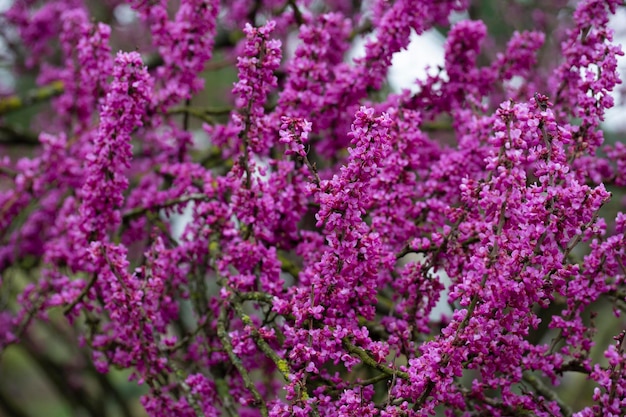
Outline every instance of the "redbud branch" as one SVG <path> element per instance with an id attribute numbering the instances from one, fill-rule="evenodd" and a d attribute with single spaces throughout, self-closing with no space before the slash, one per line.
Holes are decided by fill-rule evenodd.
<path id="1" fill-rule="evenodd" d="M 620 357 L 620 361 L 616 366 L 611 366 L 611 386 L 609 394 L 609 398 L 608 403 L 612 404 L 615 398 L 617 388 L 620 378 L 624 379 L 624 375 L 621 375 L 622 373 L 624 361 L 624 352 L 626 348 L 626 331 L 622 331 L 616 338 L 619 344 L 618 351 L 617 353 Z M 621 411 L 624 411 L 623 407 Z"/>
<path id="2" fill-rule="evenodd" d="M 386 373 L 382 373 L 372 378 L 371 378 L 355 382 L 354 385 L 366 386 L 375 384 L 381 381 L 387 380 L 396 376 L 391 376 Z"/>
<path id="3" fill-rule="evenodd" d="M 444 131 L 449 132 L 454 131 L 454 129 L 451 122 L 447 120 L 443 121 L 435 122 L 424 122 L 421 126 L 421 130 L 425 132 L 439 132 Z"/>
<path id="4" fill-rule="evenodd" d="M 589 375 L 591 371 L 584 367 L 579 360 L 571 360 L 565 363 L 555 371 L 560 374 L 564 372 L 575 372 L 584 374 Z"/>
<path id="5" fill-rule="evenodd" d="M 294 13 L 294 18 L 298 26 L 302 26 L 305 22 L 302 13 L 298 7 L 295 2 L 295 0 L 288 0 L 287 5 L 292 8 L 292 9 Z"/>
<path id="6" fill-rule="evenodd" d="M 273 297 L 268 294 L 257 292 L 244 293 L 240 295 L 237 291 L 229 287 L 224 279 L 219 279 L 220 283 L 229 289 L 233 294 L 230 301 L 236 314 L 244 324 L 251 335 L 256 345 L 267 357 L 273 361 L 276 367 L 286 382 L 291 382 L 293 371 L 291 370 L 287 361 L 279 357 L 269 344 L 265 341 L 248 314 L 243 311 L 242 301 L 247 300 L 262 301 L 272 304 Z M 309 400 L 308 392 L 302 390 L 301 395 L 303 400 Z M 318 416 L 317 412 L 314 412 L 314 415 Z"/>
<path id="7" fill-rule="evenodd" d="M 97 281 L 97 274 L 94 274 L 89 282 L 83 289 L 80 294 L 76 297 L 74 301 L 63 310 L 64 315 L 66 315 L 70 313 L 74 308 L 87 294 Z"/>
<path id="8" fill-rule="evenodd" d="M 259 292 L 235 293 L 236 294 L 231 301 L 236 313 L 251 332 L 253 338 L 259 347 L 275 364 L 286 381 L 290 381 L 290 374 L 289 367 L 286 361 L 280 358 L 276 353 L 262 337 L 252 322 L 249 316 L 243 312 L 241 304 L 239 300 L 252 301 L 262 301 L 272 304 L 273 298 L 271 295 Z M 387 378 L 394 377 L 399 377 L 408 381 L 409 376 L 406 372 L 394 369 L 378 362 L 373 358 L 363 349 L 352 344 L 348 337 L 342 338 L 342 343 L 348 352 L 359 357 L 365 365 L 383 372 L 383 375 L 377 376 L 375 381 L 371 382 L 362 381 L 361 385 L 368 385 Z"/>
<path id="9" fill-rule="evenodd" d="M 2 230 L 0 236 L 8 239 L 13 231 L 19 228 L 27 217 L 31 209 L 36 205 L 37 201 L 34 200 L 28 203 L 28 208 L 21 210 L 12 223 L 8 229 Z M 13 205 L 19 202 L 20 197 L 20 193 L 14 193 L 10 198 L 6 200 L 0 209 L 0 217 L 6 215 L 7 212 L 9 212 Z M 27 180 L 27 187 L 29 194 L 32 190 L 33 180 Z M 6 239 L 4 238 L 2 243 L 6 243 Z"/>
<path id="10" fill-rule="evenodd" d="M 200 333 L 204 329 L 206 325 L 206 319 L 204 323 L 199 324 L 197 328 L 190 333 L 181 338 L 179 342 L 176 345 L 162 349 L 168 352 L 174 352 L 184 347 L 190 343 L 192 339 Z M 207 352 L 214 352 L 223 351 L 220 349 L 215 349 L 207 348 Z"/>
<path id="11" fill-rule="evenodd" d="M 431 247 L 424 249 L 414 250 L 416 249 L 411 249 L 409 245 L 406 245 L 401 251 L 396 254 L 396 259 L 400 259 L 409 254 L 425 254 L 434 252 L 439 248 L 437 247 Z"/>
<path id="12" fill-rule="evenodd" d="M 605 293 L 605 297 L 606 296 L 613 301 L 614 306 L 621 310 L 621 311 L 626 312 L 626 290 L 622 289 L 616 289 Z M 622 262 L 618 256 L 617 260 L 625 275 L 626 273 Z"/>
<path id="13" fill-rule="evenodd" d="M 564 258 L 568 257 L 567 256 L 580 241 L 582 238 L 582 233 L 577 235 L 568 246 L 564 254 Z M 563 336 L 563 329 L 560 329 L 559 333 L 553 340 L 550 346 L 549 354 L 553 354 L 558 344 L 561 340 Z M 596 211 L 591 220 L 586 224 L 581 227 L 581 232 L 592 226 L 596 221 L 600 212 Z M 582 302 L 582 300 L 575 303 L 575 308 L 573 308 L 566 318 L 568 320 L 572 319 L 576 311 Z M 600 270 L 605 261 L 606 255 L 602 255 L 602 260 L 599 264 L 596 272 Z M 557 269 L 553 269 L 547 274 L 546 278 L 549 279 L 553 274 L 557 272 Z M 590 287 L 593 283 L 593 275 L 589 280 L 588 284 Z"/>
<path id="14" fill-rule="evenodd" d="M 441 251 L 445 246 L 450 238 L 452 233 L 446 237 L 441 246 L 435 247 L 431 247 L 417 250 L 413 249 L 407 244 L 401 251 L 396 254 L 396 259 L 400 259 L 409 254 L 419 254 L 436 253 Z M 461 246 L 465 248 L 469 247 L 471 244 L 479 242 L 481 240 L 475 236 L 469 238 L 463 242 Z M 459 226 L 455 224 L 455 230 Z M 428 270 L 432 265 L 430 263 Z"/>
<path id="15" fill-rule="evenodd" d="M 167 208 L 172 207 L 183 204 L 193 201 L 207 201 L 211 199 L 205 194 L 199 193 L 195 193 L 168 200 L 160 204 L 154 206 L 148 207 L 137 207 L 129 210 L 122 215 L 123 221 L 128 221 L 136 218 L 146 213 Z"/>
<path id="16" fill-rule="evenodd" d="M 300 268 L 296 264 L 281 253 L 279 252 L 277 258 L 278 256 L 278 259 L 281 263 L 281 267 L 282 271 L 288 273 L 294 277 L 294 278 L 298 278 L 298 276 L 300 272 Z"/>
<path id="17" fill-rule="evenodd" d="M 363 349 L 354 345 L 347 336 L 342 339 L 342 343 L 348 352 L 357 356 L 361 359 L 363 363 L 369 366 L 382 372 L 391 377 L 396 376 L 408 381 L 410 379 L 408 373 L 403 371 L 398 370 L 388 367 L 388 366 L 378 362 L 373 358 Z"/>
<path id="18" fill-rule="evenodd" d="M 435 248 L 432 252 L 429 262 L 423 264 L 422 268 L 422 272 L 425 273 L 429 270 L 435 266 L 439 256 L 448 246 L 451 241 L 456 238 L 460 224 L 464 221 L 467 215 L 467 209 L 466 204 L 463 204 L 463 213 L 457 221 L 452 227 L 449 233 L 445 236 L 441 245 Z"/>
<path id="19" fill-rule="evenodd" d="M 278 355 L 264 339 L 257 329 L 249 315 L 244 312 L 241 303 L 237 300 L 237 296 L 234 296 L 231 300 L 231 304 L 236 314 L 242 321 L 251 335 L 257 346 L 267 357 L 273 361 L 280 373 L 286 382 L 290 382 L 292 372 L 286 360 L 282 359 Z M 304 399 L 308 399 L 308 395 L 304 394 Z"/>
<path id="20" fill-rule="evenodd" d="M 30 146 L 39 146 L 40 144 L 37 136 L 29 132 L 19 131 L 12 127 L 3 124 L 0 128 L 0 132 L 7 137 L 0 139 L 0 144 L 5 145 Z"/>
<path id="21" fill-rule="evenodd" d="M 34 301 L 32 307 L 28 312 L 26 316 L 23 321 L 22 321 L 14 332 L 15 338 L 17 341 L 21 338 L 23 333 L 26 331 L 36 314 L 39 310 L 44 301 L 44 297 L 40 295 L 38 300 Z M 0 359 L 5 350 L 7 349 L 2 349 L 4 350 L 0 350 Z"/>
<path id="22" fill-rule="evenodd" d="M 499 401 L 493 398 L 488 397 L 483 395 L 478 396 L 469 390 L 465 388 L 460 388 L 463 395 L 466 399 L 466 401 L 478 401 L 488 405 L 491 407 L 497 408 L 505 412 L 507 416 L 512 416 L 510 417 L 518 416 L 525 417 L 535 415 L 523 409 L 515 409 L 508 405 L 506 405 Z"/>
<path id="23" fill-rule="evenodd" d="M 228 116 L 234 108 L 230 107 L 194 107 L 187 104 L 183 106 L 170 109 L 167 113 L 168 115 L 185 114 L 189 114 L 197 117 L 208 116 Z"/>
<path id="24" fill-rule="evenodd" d="M 249 158 L 249 142 L 248 133 L 250 126 L 250 114 L 252 103 L 252 101 L 250 101 L 247 108 L 246 113 L 245 129 L 239 135 L 242 141 L 243 147 L 243 151 L 240 157 L 240 162 L 244 169 L 246 176 L 245 182 L 245 186 L 249 191 L 251 188 L 251 175 L 248 158 Z"/>
<path id="25" fill-rule="evenodd" d="M 178 247 L 178 242 L 171 236 L 169 227 L 158 214 L 148 211 L 146 214 L 147 220 L 162 232 L 163 236 L 167 239 L 171 247 Z"/>
<path id="26" fill-rule="evenodd" d="M 251 301 L 264 302 L 269 304 L 273 304 L 273 296 L 266 293 L 260 292 L 247 292 L 243 293 L 238 293 L 237 296 L 240 300 L 245 301 Z"/>
<path id="27" fill-rule="evenodd" d="M 210 148 L 212 149 L 199 159 L 198 163 L 208 169 L 217 168 L 215 167 L 224 166 L 231 168 L 232 166 L 232 159 L 224 159 L 221 149 L 217 148 Z"/>
<path id="28" fill-rule="evenodd" d="M 167 112 L 168 115 L 175 115 L 179 114 L 190 115 L 195 117 L 210 125 L 215 125 L 216 123 L 215 119 L 211 117 L 211 115 L 201 110 L 195 108 L 187 107 L 181 107 L 172 109 Z"/>
<path id="29" fill-rule="evenodd" d="M 22 96 L 14 95 L 0 99 L 0 115 L 3 115 L 23 109 L 30 106 L 50 99 L 63 93 L 64 89 L 64 84 L 60 81 L 55 81 L 47 85 L 31 90 Z"/>
<path id="30" fill-rule="evenodd" d="M 107 256 L 106 249 L 103 245 L 101 249 L 102 256 L 104 257 L 109 268 L 114 277 L 116 278 L 123 290 L 126 297 L 126 302 L 129 303 L 132 298 L 129 292 L 129 289 L 126 283 L 118 273 L 116 267 Z M 159 349 L 160 354 L 165 356 L 169 366 L 176 371 L 177 376 L 181 376 L 182 371 L 176 369 L 176 365 L 169 359 L 166 351 Z M 141 305 L 140 304 L 138 309 L 143 320 L 147 323 L 152 322 Z M 148 384 L 152 384 L 151 378 L 162 385 L 166 384 L 167 379 L 167 375 L 162 373 L 163 381 L 159 381 L 158 378 L 151 377 L 147 380 Z M 185 388 L 184 378 L 180 378 L 178 382 L 181 387 L 186 393 L 191 394 L 188 388 Z M 197 415 L 199 409 L 193 406 L 194 398 L 188 398 L 192 407 Z M 142 343 L 144 338 L 142 332 L 141 334 Z M 201 410 L 199 416 L 203 416 L 204 415 Z"/>
<path id="31" fill-rule="evenodd" d="M 550 401 L 553 401 L 557 403 L 562 412 L 565 417 L 571 417 L 573 413 L 571 409 L 561 400 L 557 393 L 552 390 L 548 387 L 539 379 L 530 373 L 526 371 L 523 375 L 523 380 L 531 385 L 536 392 L 542 396 Z"/>
<path id="32" fill-rule="evenodd" d="M 180 385 L 190 406 L 191 406 L 197 416 L 201 417 L 205 417 L 204 413 L 198 402 L 197 394 L 193 394 L 189 385 L 185 382 L 186 378 L 183 371 L 177 367 L 173 360 L 168 362 L 178 377 L 180 381 Z"/>
<path id="33" fill-rule="evenodd" d="M 379 323 L 372 321 L 367 320 L 363 317 L 359 315 L 358 320 L 359 327 L 365 326 L 368 330 L 370 335 L 376 336 L 380 340 L 387 340 L 389 336 L 385 330 L 384 326 Z"/>
<path id="34" fill-rule="evenodd" d="M 184 112 L 183 115 L 183 130 L 187 131 L 189 127 L 189 112 Z M 190 105 L 191 101 L 192 100 L 188 99 L 185 102 L 185 106 L 187 107 Z"/>
<path id="35" fill-rule="evenodd" d="M 365 34 L 372 32 L 374 28 L 373 25 L 372 21 L 368 19 L 369 20 L 366 20 L 359 26 L 352 31 L 349 37 L 349 41 L 352 41 L 359 36 Z"/>
<path id="36" fill-rule="evenodd" d="M 264 417 L 268 417 L 268 411 L 267 406 L 248 373 L 241 360 L 234 352 L 234 348 L 226 329 L 227 313 L 225 303 L 220 310 L 220 314 L 217 321 L 217 335 L 221 342 L 231 362 L 235 367 L 244 381 L 244 386 L 246 387 L 253 397 L 255 402 L 260 408 L 261 415 Z"/>
<path id="37" fill-rule="evenodd" d="M 621 269 L 623 274 L 626 276 L 626 268 L 620 256 L 617 256 L 616 258 L 617 262 Z M 625 293 L 624 295 L 626 295 Z"/>
<path id="38" fill-rule="evenodd" d="M 615 300 L 614 298 L 614 306 L 622 312 L 626 313 L 626 303 L 621 299 L 619 299 Z"/>
<path id="39" fill-rule="evenodd" d="M 237 417 L 238 413 L 233 403 L 234 403 L 233 399 L 230 393 L 228 385 L 225 379 L 221 376 L 215 376 L 215 384 L 217 393 L 221 401 L 223 409 L 230 417 Z"/>
<path id="40" fill-rule="evenodd" d="M 321 192 L 321 181 L 318 173 L 317 168 L 315 163 L 311 163 L 307 155 L 306 154 L 303 158 L 303 159 L 306 165 L 309 169 L 314 178 L 314 181 L 319 191 L 320 190 Z"/>
<path id="41" fill-rule="evenodd" d="M 464 317 L 456 331 L 454 338 L 451 344 L 454 346 L 458 344 L 461 333 L 468 325 L 480 298 L 480 294 L 478 291 L 472 298 L 470 304 Z M 501 207 L 495 236 L 500 236 L 504 227 L 506 220 L 505 214 L 506 212 L 506 205 L 510 194 L 510 190 L 508 190 L 507 195 Z M 435 386 L 434 381 L 430 379 L 424 391 L 414 406 L 414 410 L 417 410 L 426 400 L 431 393 Z M 488 268 L 492 267 L 498 253 L 498 243 L 496 240 L 489 254 Z M 449 363 L 450 359 L 448 354 L 443 355 L 441 363 L 443 368 Z M 480 288 L 483 288 L 489 275 L 484 274 L 480 284 Z"/>

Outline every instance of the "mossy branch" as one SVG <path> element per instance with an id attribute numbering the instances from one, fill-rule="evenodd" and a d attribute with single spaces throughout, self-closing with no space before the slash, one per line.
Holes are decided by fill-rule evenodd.
<path id="1" fill-rule="evenodd" d="M 65 89 L 64 83 L 61 81 L 55 81 L 47 85 L 29 91 L 24 95 L 12 95 L 4 98 L 0 98 L 0 116 L 11 113 L 48 100 L 63 93 Z"/>
<path id="2" fill-rule="evenodd" d="M 266 417 L 269 415 L 267 406 L 261 395 L 257 389 L 248 372 L 239 357 L 234 352 L 234 348 L 227 332 L 227 315 L 226 306 L 222 305 L 217 323 L 217 335 L 232 364 L 234 365 L 244 382 L 244 385 L 254 398 L 254 402 L 260 407 L 261 416 Z"/>
<path id="3" fill-rule="evenodd" d="M 397 370 L 378 362 L 373 358 L 363 349 L 355 345 L 346 337 L 342 339 L 342 343 L 348 352 L 355 355 L 359 357 L 364 364 L 378 370 L 391 377 L 396 376 L 400 378 L 408 381 L 410 379 L 408 373 L 403 371 Z"/>
<path id="4" fill-rule="evenodd" d="M 282 376 L 286 382 L 290 382 L 292 378 L 292 372 L 286 360 L 278 356 L 278 355 L 262 336 L 249 315 L 244 312 L 242 306 L 241 302 L 236 295 L 231 301 L 231 303 L 236 314 L 242 321 L 249 331 L 256 345 L 267 357 L 273 361 Z M 308 399 L 308 395 L 304 392 L 303 395 L 304 399 Z"/>

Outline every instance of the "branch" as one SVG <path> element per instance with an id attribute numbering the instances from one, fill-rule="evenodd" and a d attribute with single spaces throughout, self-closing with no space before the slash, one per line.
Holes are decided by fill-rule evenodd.
<path id="1" fill-rule="evenodd" d="M 280 252 L 279 251 L 277 257 L 281 264 L 281 271 L 288 273 L 294 277 L 294 278 L 298 278 L 300 272 L 300 268 L 295 263 Z"/>
<path id="2" fill-rule="evenodd" d="M 616 396 L 620 378 L 623 378 L 623 360 L 616 365 L 611 365 L 611 385 L 609 393 L 609 399 L 608 404 L 613 404 Z M 618 350 L 618 354 L 623 357 L 626 346 L 626 330 L 624 330 L 615 338 L 619 345 Z"/>
<path id="3" fill-rule="evenodd" d="M 233 109 L 230 107 L 219 107 L 215 108 L 209 107 L 197 107 L 186 105 L 184 106 L 176 107 L 169 110 L 167 114 L 171 115 L 182 114 L 190 114 L 197 117 L 210 116 L 226 116 L 230 114 Z"/>
<path id="4" fill-rule="evenodd" d="M 544 384 L 541 380 L 537 378 L 533 375 L 527 372 L 523 373 L 523 380 L 531 385 L 535 391 L 543 397 L 549 400 L 557 403 L 562 412 L 565 417 L 572 417 L 572 411 L 559 397 L 556 393 Z"/>
<path id="5" fill-rule="evenodd" d="M 262 336 L 254 324 L 250 316 L 243 311 L 242 305 L 237 296 L 235 296 L 231 301 L 231 303 L 237 316 L 239 317 L 250 332 L 255 343 L 264 354 L 274 362 L 274 363 L 286 382 L 290 382 L 292 378 L 291 377 L 292 372 L 286 360 L 281 358 L 277 354 Z M 303 399 L 308 399 L 308 395 L 305 391 L 303 394 Z"/>
<path id="6" fill-rule="evenodd" d="M 46 101 L 64 92 L 64 83 L 61 81 L 55 81 L 47 85 L 29 91 L 23 96 L 14 95 L 3 98 L 0 99 L 0 116 L 23 109 L 32 105 Z"/>
<path id="7" fill-rule="evenodd" d="M 349 41 L 351 42 L 356 38 L 361 35 L 372 32 L 374 28 L 372 21 L 368 19 L 368 20 L 364 21 L 361 25 L 354 29 L 349 36 Z"/>
<path id="8" fill-rule="evenodd" d="M 18 131 L 13 127 L 5 125 L 0 126 L 0 132 L 6 137 L 0 138 L 0 145 L 10 145 L 29 146 L 31 147 L 40 145 L 40 143 L 37 136 L 31 133 Z M 1 98 L 0 100 L 0 106 L 1 104 Z"/>
<path id="9" fill-rule="evenodd" d="M 583 366 L 582 363 L 577 360 L 571 360 L 565 363 L 560 367 L 556 368 L 556 372 L 561 375 L 565 372 L 574 372 L 581 373 L 586 375 L 590 375 L 591 371 Z"/>
<path id="10" fill-rule="evenodd" d="M 278 370 L 287 382 L 291 381 L 291 375 L 293 372 L 290 368 L 288 362 L 280 357 L 264 339 L 252 321 L 249 315 L 243 312 L 242 301 L 254 301 L 265 302 L 271 304 L 274 298 L 271 295 L 260 292 L 251 292 L 239 294 L 233 289 L 228 288 L 234 295 L 230 301 L 236 313 L 250 332 L 253 339 L 260 350 L 269 358 L 274 362 Z M 398 377 L 409 381 L 409 376 L 407 372 L 394 369 L 382 363 L 379 363 L 373 358 L 363 349 L 354 345 L 348 337 L 342 338 L 342 343 L 348 352 L 359 357 L 364 364 L 384 373 L 370 380 L 363 381 L 362 385 L 368 385 L 389 378 Z M 309 399 L 308 393 L 303 390 L 301 394 L 304 401 Z M 226 283 L 222 280 L 221 284 L 225 287 Z M 315 409 L 313 414 L 317 415 Z"/>
<path id="11" fill-rule="evenodd" d="M 378 370 L 391 377 L 396 376 L 402 379 L 409 381 L 410 379 L 408 373 L 403 371 L 393 369 L 388 366 L 378 362 L 373 358 L 363 349 L 352 344 L 348 338 L 349 337 L 343 337 L 342 342 L 343 346 L 351 353 L 357 355 L 361 359 L 363 363 L 373 368 Z"/>
<path id="12" fill-rule="evenodd" d="M 220 167 L 224 167 L 229 169 L 233 167 L 233 162 L 231 158 L 227 158 L 222 154 L 222 150 L 217 147 L 211 147 L 205 155 L 200 155 L 198 159 L 198 163 L 207 169 L 211 169 Z"/>
<path id="13" fill-rule="evenodd" d="M 226 326 L 227 314 L 225 306 L 223 304 L 217 323 L 217 334 L 231 362 L 238 371 L 244 382 L 244 385 L 252 395 L 254 399 L 255 405 L 260 406 L 260 412 L 263 417 L 268 417 L 268 409 L 261 395 L 252 381 L 248 372 L 244 366 L 240 358 L 234 353 L 234 349 L 227 331 L 227 324 Z"/>
<path id="14" fill-rule="evenodd" d="M 316 185 L 318 190 L 321 192 L 321 181 L 318 172 L 317 168 L 316 163 L 311 163 L 311 162 L 306 154 L 303 158 L 304 161 L 309 170 L 313 176 L 314 177 L 314 181 Z M 299 139 L 298 142 L 300 142 Z"/>
<path id="15" fill-rule="evenodd" d="M 184 204 L 193 201 L 206 201 L 210 198 L 205 194 L 199 193 L 195 193 L 176 198 L 167 200 L 161 204 L 149 207 L 137 207 L 130 210 L 124 213 L 122 217 L 124 221 L 128 221 L 139 217 L 147 212 L 153 211 L 175 206 L 180 204 Z"/>
<path id="16" fill-rule="evenodd" d="M 64 315 L 66 315 L 71 312 L 74 308 L 86 295 L 89 291 L 94 285 L 97 279 L 97 274 L 94 274 L 91 280 L 71 304 L 66 307 L 63 311 Z"/>
<path id="17" fill-rule="evenodd" d="M 194 394 L 189 386 L 186 382 L 186 376 L 182 369 L 181 369 L 172 361 L 168 361 L 169 366 L 173 369 L 179 379 L 181 388 L 184 392 L 185 397 L 188 403 L 194 411 L 195 415 L 199 417 L 206 417 L 198 401 L 197 394 Z"/>
<path id="18" fill-rule="evenodd" d="M 288 4 L 292 9 L 294 13 L 294 18 L 299 27 L 305 23 L 302 13 L 298 7 L 295 1 L 296 0 L 288 0 Z"/>

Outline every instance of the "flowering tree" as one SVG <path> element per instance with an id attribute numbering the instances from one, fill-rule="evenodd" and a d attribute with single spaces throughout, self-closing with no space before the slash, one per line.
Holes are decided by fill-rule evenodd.
<path id="1" fill-rule="evenodd" d="M 130 1 L 136 20 L 112 19 L 113 14 L 131 10 L 119 0 L 91 3 L 80 0 L 16 0 L 1 18 L 8 63 L 16 76 L 35 75 L 38 87 L 25 96 L 5 88 L 0 99 L 3 137 L 0 170 L 0 355 L 22 346 L 46 370 L 75 411 L 107 416 L 107 403 L 114 403 L 119 416 L 135 413 L 107 373 L 124 368 L 145 390 L 140 402 L 151 416 L 626 416 L 626 337 L 617 320 L 608 342 L 597 334 L 593 311 L 610 304 L 617 316 L 626 306 L 626 214 L 609 217 L 601 208 L 612 199 L 607 187 L 626 187 L 626 144 L 604 145 L 600 126 L 618 80 L 616 57 L 622 54 L 606 24 L 623 0 L 553 1 L 543 7 L 508 1 L 520 20 L 538 29 L 514 32 L 504 45 L 479 18 L 481 7 L 466 0 L 327 1 L 241 0 Z M 419 84 L 419 92 L 390 93 L 384 82 L 394 54 L 407 46 L 411 32 L 421 34 L 434 27 L 447 34 L 444 65 Z M 234 65 L 238 74 L 227 108 L 201 103 L 217 85 L 203 82 L 207 74 Z M 576 374 L 583 374 L 595 387 L 582 402 L 562 400 L 558 386 Z M 26 131 L 10 124 L 13 112 L 43 101 Z M 45 331 L 72 356 L 60 360 L 42 340 Z M 28 415 L 2 390 L 0 404 L 9 415 Z M 353 60 L 346 58 L 353 41 L 365 37 L 365 54 Z M 174 218 L 185 210 L 191 215 L 181 234 L 174 233 Z M 453 312 L 439 317 L 432 311 L 442 296 Z"/>

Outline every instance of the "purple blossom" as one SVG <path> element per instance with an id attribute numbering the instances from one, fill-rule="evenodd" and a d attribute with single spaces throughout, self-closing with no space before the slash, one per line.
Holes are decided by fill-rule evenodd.
<path id="1" fill-rule="evenodd" d="M 57 375 L 53 381 L 79 413 L 91 412 L 104 401 L 113 401 L 122 414 L 133 415 L 134 409 L 105 373 L 118 368 L 143 389 L 140 402 L 150 416 L 543 416 L 622 416 L 626 411 L 626 339 L 620 314 L 626 310 L 626 219 L 619 200 L 626 181 L 626 147 L 618 140 L 603 147 L 602 122 L 618 83 L 617 57 L 623 54 L 607 24 L 621 2 L 614 0 L 580 0 L 570 12 L 564 3 L 513 7 L 518 29 L 507 39 L 479 18 L 480 6 L 466 1 L 203 1 L 130 1 L 133 16 L 120 0 L 99 4 L 109 25 L 92 20 L 90 1 L 16 1 L 2 18 L 11 44 L 8 71 L 31 76 L 43 87 L 23 96 L 0 96 L 1 135 L 0 189 L 0 362 L 7 347 L 17 345 Z M 389 93 L 384 83 L 394 54 L 432 27 L 446 28 L 445 64 L 417 83 L 418 92 Z M 9 112 L 46 101 L 36 109 L 34 123 L 13 128 Z M 230 96 L 218 97 L 206 80 L 237 74 Z M 573 385 L 571 374 L 581 374 L 588 383 L 576 400 L 564 395 Z M 355 39 L 364 39 L 364 54 L 350 61 L 348 54 Z M 40 340 L 47 333 L 54 335 L 53 350 Z M 557 5 L 564 10 L 552 18 L 548 10 Z M 4 386 L 0 383 L 0 408 L 5 406 Z M 56 355 L 59 345 L 72 355 Z M 137 51 L 111 53 L 123 46 Z"/>
<path id="2" fill-rule="evenodd" d="M 115 63 L 113 74 L 114 80 L 104 101 L 100 114 L 101 121 L 97 136 L 94 142 L 92 153 L 87 156 L 88 165 L 85 182 L 82 189 L 84 202 L 81 207 L 82 227 L 91 240 L 102 240 L 108 229 L 115 227 L 120 221 L 120 210 L 124 199 L 123 193 L 129 184 L 124 172 L 130 167 L 132 155 L 131 135 L 135 129 L 143 125 L 143 118 L 150 95 L 152 81 L 145 68 L 139 55 L 135 53 L 118 53 Z"/>

